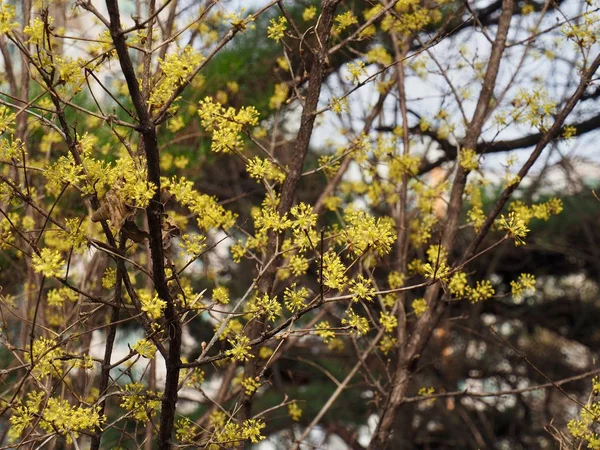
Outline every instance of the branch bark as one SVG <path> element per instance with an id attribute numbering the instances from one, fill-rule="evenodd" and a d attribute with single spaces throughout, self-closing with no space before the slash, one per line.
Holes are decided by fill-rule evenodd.
<path id="1" fill-rule="evenodd" d="M 156 126 L 151 119 L 138 84 L 137 77 L 130 57 L 120 21 L 120 14 L 117 0 L 105 0 L 110 20 L 110 32 L 118 57 L 139 122 L 138 131 L 142 137 L 147 165 L 147 180 L 155 185 L 156 190 L 146 210 L 149 233 L 149 243 L 152 262 L 152 270 L 154 286 L 159 297 L 166 302 L 165 315 L 166 327 L 168 331 L 169 347 L 166 362 L 166 377 L 164 393 L 161 408 L 161 415 L 158 442 L 158 449 L 171 449 L 170 441 L 173 429 L 178 395 L 178 387 L 182 338 L 181 325 L 173 299 L 168 289 L 164 266 L 164 255 L 162 243 L 162 220 L 164 212 L 160 197 L 161 188 L 158 144 Z"/>
<path id="2" fill-rule="evenodd" d="M 428 310 L 415 322 L 413 334 L 406 343 L 401 343 L 398 350 L 398 359 L 391 391 L 388 401 L 383 411 L 376 430 L 369 446 L 370 450 L 386 448 L 398 410 L 404 401 L 410 379 L 422 352 L 444 311 L 444 305 L 439 295 L 439 283 L 431 285 L 426 291 L 425 298 L 428 304 Z M 474 114 L 468 128 L 464 142 L 464 148 L 474 148 L 479 136 L 488 113 L 504 49 L 514 7 L 514 0 L 503 0 L 503 8 L 482 87 Z M 459 223 L 463 194 L 469 172 L 459 165 L 453 184 L 448 209 L 447 219 L 444 226 L 441 244 L 446 250 L 450 251 L 454 243 Z"/>

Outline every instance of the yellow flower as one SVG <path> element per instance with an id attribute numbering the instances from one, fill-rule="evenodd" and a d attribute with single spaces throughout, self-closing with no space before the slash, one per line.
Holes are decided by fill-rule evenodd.
<path id="1" fill-rule="evenodd" d="M 515 246 L 517 246 L 525 244 L 525 238 L 530 230 L 528 229 L 524 220 L 520 217 L 513 211 L 509 213 L 508 218 L 501 214 L 500 223 L 500 228 L 507 231 L 508 235 L 515 240 Z"/>
<path id="2" fill-rule="evenodd" d="M 288 413 L 290 417 L 293 421 L 299 421 L 302 415 L 302 409 L 298 406 L 296 401 L 292 401 L 292 402 L 288 404 Z"/>
<path id="3" fill-rule="evenodd" d="M 150 318 L 156 320 L 163 316 L 163 312 L 166 307 L 166 302 L 162 300 L 156 295 L 153 297 L 150 296 L 149 292 L 145 291 L 141 291 L 139 294 L 139 299 L 142 306 L 142 311 L 146 312 Z"/>
<path id="4" fill-rule="evenodd" d="M 369 326 L 368 321 L 365 317 L 360 316 L 351 309 L 349 309 L 347 313 L 348 317 L 347 319 L 345 318 L 342 319 L 342 324 L 347 325 L 351 328 L 353 328 L 359 336 L 366 334 L 369 330 Z"/>
<path id="5" fill-rule="evenodd" d="M 366 75 L 367 73 L 364 61 L 359 61 L 355 63 L 353 62 L 347 64 L 346 67 L 348 74 L 346 77 L 346 79 L 354 84 L 359 84 L 361 76 Z"/>
<path id="6" fill-rule="evenodd" d="M 383 312 L 380 312 L 380 318 L 379 320 L 381 324 L 384 328 L 386 332 L 387 333 L 391 333 L 397 327 L 398 323 L 397 318 L 391 314 L 387 314 Z"/>
<path id="7" fill-rule="evenodd" d="M 428 310 L 428 306 L 426 301 L 424 298 L 414 299 L 411 305 L 417 317 L 419 317 L 423 314 Z"/>
<path id="8" fill-rule="evenodd" d="M 48 248 L 41 249 L 40 255 L 34 254 L 32 260 L 33 267 L 36 272 L 41 273 L 46 277 L 61 277 L 63 273 L 62 269 L 64 262 L 59 252 Z"/>
<path id="9" fill-rule="evenodd" d="M 472 303 L 476 303 L 480 301 L 489 299 L 496 293 L 489 280 L 484 280 L 476 282 L 476 287 L 468 290 L 468 295 L 469 299 Z"/>
<path id="10" fill-rule="evenodd" d="M 285 102 L 287 100 L 289 92 L 289 88 L 286 83 L 279 83 L 275 85 L 274 95 L 270 98 L 269 103 L 269 108 L 275 110 L 279 109 Z"/>
<path id="11" fill-rule="evenodd" d="M 5 34 L 11 31 L 19 26 L 19 23 L 15 21 L 16 15 L 15 6 L 9 3 L 2 2 L 0 6 L 0 34 Z"/>
<path id="12" fill-rule="evenodd" d="M 361 275 L 358 275 L 357 278 L 351 281 L 349 289 L 350 293 L 354 295 L 353 301 L 366 300 L 371 301 L 375 292 L 371 284 L 370 280 L 366 279 Z"/>
<path id="13" fill-rule="evenodd" d="M 479 165 L 477 158 L 477 154 L 474 150 L 470 149 L 462 149 L 459 154 L 459 159 L 461 167 L 467 171 L 472 171 L 477 169 Z"/>
<path id="14" fill-rule="evenodd" d="M 294 283 L 289 287 L 287 287 L 283 293 L 283 299 L 286 308 L 292 312 L 296 312 L 304 307 L 304 301 L 308 298 L 309 294 L 307 289 L 304 286 L 299 289 L 296 289 L 296 283 Z"/>
<path id="15" fill-rule="evenodd" d="M 136 352 L 143 357 L 147 359 L 154 359 L 156 352 L 156 346 L 150 341 L 146 339 L 141 339 L 134 344 L 132 348 Z"/>
<path id="16" fill-rule="evenodd" d="M 312 5 L 304 9 L 302 16 L 303 20 L 305 21 L 309 21 L 313 19 L 316 16 L 317 10 L 316 6 Z"/>
<path id="17" fill-rule="evenodd" d="M 338 255 L 332 252 L 327 252 L 323 257 L 323 279 L 320 281 L 327 287 L 334 289 L 342 290 L 347 282 L 347 278 L 345 275 L 346 268 L 340 259 Z"/>
<path id="18" fill-rule="evenodd" d="M 268 37 L 278 42 L 283 38 L 285 34 L 285 30 L 287 29 L 287 19 L 281 15 L 278 19 L 274 18 L 270 20 L 270 26 L 268 27 L 267 34 Z"/>
<path id="19" fill-rule="evenodd" d="M 251 348 L 249 344 L 251 340 L 246 336 L 238 335 L 235 340 L 227 340 L 232 346 L 232 348 L 226 351 L 225 354 L 232 359 L 237 361 L 244 362 L 255 356 L 250 353 Z"/>
<path id="20" fill-rule="evenodd" d="M 334 28 L 334 33 L 338 34 L 340 33 L 350 26 L 358 23 L 358 20 L 351 10 L 346 12 L 336 16 L 334 20 L 336 24 Z"/>
<path id="21" fill-rule="evenodd" d="M 260 381 L 256 380 L 257 379 L 250 377 L 246 377 L 248 378 L 244 378 L 241 382 L 241 385 L 244 387 L 246 395 L 252 395 L 260 386 Z"/>
<path id="22" fill-rule="evenodd" d="M 216 287 L 213 291 L 212 296 L 213 301 L 223 304 L 228 304 L 230 300 L 229 295 L 229 291 L 226 287 L 222 286 L 218 286 L 220 287 Z"/>
<path id="23" fill-rule="evenodd" d="M 511 291 L 512 295 L 515 300 L 521 300 L 524 293 L 531 293 L 535 291 L 536 281 L 534 275 L 526 273 L 522 273 L 519 277 L 518 281 L 516 280 L 511 281 Z"/>
<path id="24" fill-rule="evenodd" d="M 335 338 L 335 334 L 330 325 L 328 321 L 320 321 L 315 327 L 315 334 L 323 339 L 324 343 L 328 343 L 331 339 Z"/>

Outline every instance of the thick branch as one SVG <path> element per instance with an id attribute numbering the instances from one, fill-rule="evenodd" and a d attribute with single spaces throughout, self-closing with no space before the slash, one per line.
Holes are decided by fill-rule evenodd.
<path id="1" fill-rule="evenodd" d="M 110 32 L 118 57 L 139 122 L 139 131 L 142 136 L 147 164 L 147 178 L 156 188 L 152 199 L 146 209 L 149 234 L 149 243 L 152 260 L 152 269 L 154 286 L 160 298 L 166 302 L 165 316 L 169 337 L 169 351 L 166 363 L 166 378 L 164 395 L 162 401 L 160 427 L 158 439 L 158 448 L 162 450 L 171 448 L 170 440 L 172 433 L 178 393 L 179 370 L 181 351 L 181 326 L 173 300 L 168 289 L 164 266 L 164 255 L 162 243 L 162 226 L 163 206 L 160 200 L 160 173 L 158 143 L 155 124 L 151 120 L 142 95 L 121 26 L 119 9 L 117 0 L 106 0 L 110 21 Z"/>

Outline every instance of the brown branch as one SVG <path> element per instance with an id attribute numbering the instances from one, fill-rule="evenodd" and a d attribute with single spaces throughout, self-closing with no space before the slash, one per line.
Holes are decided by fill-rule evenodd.
<path id="1" fill-rule="evenodd" d="M 556 118 L 555 122 L 539 141 L 528 159 L 519 171 L 517 181 L 506 188 L 502 193 L 491 212 L 486 219 L 478 233 L 465 252 L 463 259 L 467 259 L 474 254 L 482 241 L 489 231 L 495 219 L 499 215 L 510 196 L 516 190 L 535 162 L 549 143 L 557 137 L 567 117 L 572 111 L 581 98 L 594 75 L 600 66 L 600 55 L 597 56 L 588 69 L 583 72 L 579 85 Z"/>
<path id="2" fill-rule="evenodd" d="M 590 371 L 574 376 L 538 385 L 530 386 L 524 388 L 503 390 L 492 392 L 472 392 L 468 390 L 445 392 L 425 396 L 409 397 L 405 399 L 404 403 L 412 403 L 430 400 L 439 398 L 456 397 L 471 397 L 476 398 L 499 397 L 509 395 L 515 395 L 560 386 L 587 378 L 600 373 L 600 369 L 595 369 Z"/>
<path id="3" fill-rule="evenodd" d="M 169 449 L 171 445 L 170 441 L 173 429 L 178 393 L 179 368 L 181 353 L 181 326 L 174 302 L 168 288 L 164 267 L 164 256 L 162 238 L 162 217 L 164 212 L 160 197 L 161 188 L 158 143 L 156 127 L 152 121 L 140 90 L 136 74 L 129 54 L 126 38 L 121 27 L 119 9 L 117 0 L 105 0 L 110 20 L 110 32 L 118 57 L 139 122 L 139 131 L 141 135 L 147 163 L 147 180 L 155 185 L 154 195 L 146 209 L 148 225 L 149 241 L 152 264 L 153 282 L 158 295 L 166 303 L 165 318 L 169 341 L 169 348 L 166 360 L 166 377 L 164 395 L 162 400 L 160 426 L 158 438 L 158 449 Z"/>
<path id="4" fill-rule="evenodd" d="M 370 450 L 385 448 L 395 420 L 398 410 L 403 402 L 408 387 L 408 383 L 423 349 L 427 343 L 444 310 L 444 304 L 439 297 L 440 284 L 436 283 L 426 290 L 425 297 L 428 303 L 428 309 L 417 321 L 414 327 L 414 331 L 404 349 L 398 351 L 399 356 L 396 367 L 392 389 L 388 400 L 383 410 L 376 430 L 369 446 Z M 514 0 L 503 0 L 503 8 L 494 42 L 476 108 L 465 137 L 464 146 L 468 148 L 474 148 L 479 137 L 484 123 L 490 109 L 490 105 L 504 49 L 514 7 Z M 441 244 L 446 250 L 451 251 L 458 228 L 462 203 L 462 198 L 468 175 L 468 171 L 459 165 L 457 170 L 450 197 L 446 222 L 443 229 Z"/>
<path id="5" fill-rule="evenodd" d="M 117 269 L 114 296 L 110 321 L 106 338 L 104 358 L 102 362 L 101 369 L 99 389 L 99 397 L 103 399 L 99 404 L 98 414 L 103 416 L 106 404 L 106 394 L 109 382 L 111 366 L 111 361 L 119 318 L 120 307 L 122 300 L 122 284 L 124 275 L 126 271 L 122 260 L 117 260 Z M 98 427 L 92 438 L 91 446 L 91 450 L 99 450 L 102 436 L 102 430 Z M 123 233 L 121 233 L 119 249 L 123 253 L 126 241 Z"/>

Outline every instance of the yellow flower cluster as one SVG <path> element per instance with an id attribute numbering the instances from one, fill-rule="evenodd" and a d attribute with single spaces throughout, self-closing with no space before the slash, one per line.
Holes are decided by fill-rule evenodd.
<path id="1" fill-rule="evenodd" d="M 337 254 L 330 251 L 323 255 L 323 278 L 320 282 L 325 286 L 334 289 L 343 290 L 347 282 L 347 278 L 345 274 L 346 268 Z"/>
<path id="2" fill-rule="evenodd" d="M 370 280 L 364 278 L 362 275 L 359 275 L 354 279 L 350 282 L 349 292 L 354 296 L 352 300 L 355 302 L 362 300 L 371 301 L 373 298 L 375 291 L 371 284 Z"/>
<path id="3" fill-rule="evenodd" d="M 146 339 L 139 339 L 132 347 L 133 350 L 143 357 L 147 359 L 154 359 L 157 350 L 155 345 L 150 341 Z"/>
<path id="4" fill-rule="evenodd" d="M 579 419 L 573 419 L 568 422 L 567 427 L 571 435 L 576 439 L 587 442 L 587 448 L 591 450 L 600 450 L 600 434 L 597 433 L 596 425 L 600 419 L 600 401 L 594 400 L 590 400 L 581 410 Z M 594 399 L 600 391 L 598 388 L 599 381 L 597 376 L 593 380 L 593 393 L 596 395 Z"/>
<path id="5" fill-rule="evenodd" d="M 392 244 L 396 241 L 396 235 L 393 222 L 390 218 L 376 218 L 364 211 L 357 211 L 346 214 L 345 218 L 347 225 L 344 230 L 345 241 L 349 244 L 353 253 L 357 256 L 361 255 L 368 250 L 373 251 L 381 256 L 390 253 Z"/>
<path id="6" fill-rule="evenodd" d="M 31 352 L 34 360 L 29 362 L 33 365 L 32 373 L 35 378 L 39 380 L 47 376 L 59 377 L 63 374 L 63 370 L 61 358 L 64 354 L 63 350 L 58 346 L 55 340 L 41 337 L 33 341 Z M 26 352 L 26 359 L 30 359 L 30 352 Z"/>
<path id="7" fill-rule="evenodd" d="M 281 184 L 285 179 L 285 173 L 278 167 L 270 161 L 256 156 L 252 159 L 249 160 L 246 166 L 246 170 L 251 178 L 258 180 L 274 181 Z"/>
<path id="8" fill-rule="evenodd" d="M 384 66 L 390 65 L 393 61 L 392 57 L 386 50 L 382 45 L 377 45 L 369 50 L 366 55 L 366 61 L 369 63 L 373 63 L 380 64 Z"/>
<path id="9" fill-rule="evenodd" d="M 235 340 L 227 340 L 232 345 L 231 349 L 227 350 L 225 354 L 232 359 L 236 361 L 244 362 L 255 356 L 250 353 L 251 348 L 249 344 L 250 344 L 250 339 L 246 336 L 242 335 L 238 335 Z"/>
<path id="10" fill-rule="evenodd" d="M 401 0 L 396 3 L 395 8 L 396 14 L 386 14 L 381 24 L 381 29 L 386 32 L 395 32 L 407 36 L 422 29 L 431 23 L 437 22 L 441 17 L 441 13 L 438 8 L 428 9 L 422 6 L 420 0 Z"/>
<path id="11" fill-rule="evenodd" d="M 340 98 L 333 96 L 329 99 L 328 107 L 332 110 L 331 111 L 337 114 L 341 114 L 343 112 L 348 112 L 349 109 L 347 97 L 343 98 Z"/>
<path id="12" fill-rule="evenodd" d="M 528 206 L 520 201 L 515 201 L 510 204 L 509 209 L 510 211 L 514 211 L 517 216 L 526 223 L 529 223 L 533 218 L 546 221 L 549 220 L 551 216 L 560 214 L 563 208 L 562 201 L 557 198 L 552 198 L 546 202 Z"/>
<path id="13" fill-rule="evenodd" d="M 261 435 L 261 431 L 267 426 L 261 419 L 246 419 L 241 425 L 234 422 L 228 422 L 216 435 L 216 439 L 212 442 L 219 448 L 236 448 L 239 446 L 240 442 L 248 440 L 255 444 L 265 439 L 265 436 Z"/>
<path id="14" fill-rule="evenodd" d="M 535 290 L 536 284 L 536 280 L 534 275 L 526 273 L 522 273 L 519 277 L 519 279 L 511 281 L 511 294 L 515 300 L 521 300 L 524 294 L 532 294 Z"/>
<path id="15" fill-rule="evenodd" d="M 541 87 L 536 89 L 520 90 L 516 95 L 512 103 L 514 108 L 511 114 L 513 119 L 517 122 L 524 123 L 541 130 L 545 130 L 552 123 L 553 117 L 556 111 L 556 102 L 550 98 L 548 93 Z"/>
<path id="16" fill-rule="evenodd" d="M 45 42 L 45 25 L 43 21 L 38 17 L 36 17 L 33 23 L 23 28 L 23 32 L 30 37 L 26 42 L 26 43 L 38 46 L 44 46 Z M 53 25 L 54 19 L 50 16 L 48 16 L 47 19 L 49 25 Z"/>
<path id="17" fill-rule="evenodd" d="M 48 248 L 45 248 L 40 251 L 39 255 L 35 253 L 32 258 L 32 265 L 35 271 L 42 274 L 46 277 L 61 277 L 63 274 L 63 270 L 64 262 L 59 251 Z"/>
<path id="18" fill-rule="evenodd" d="M 4 133 L 6 130 L 10 133 L 14 133 L 14 127 L 16 116 L 7 106 L 1 105 L 0 108 L 0 133 Z M 8 148 L 2 153 L 8 153 Z"/>
<path id="19" fill-rule="evenodd" d="M 428 306 L 426 300 L 423 298 L 419 298 L 412 301 L 411 306 L 417 317 L 419 317 L 423 314 L 428 310 Z"/>
<path id="20" fill-rule="evenodd" d="M 316 16 L 317 10 L 316 6 L 312 5 L 304 9 L 302 16 L 302 17 L 304 21 L 310 21 Z"/>
<path id="21" fill-rule="evenodd" d="M 269 321 L 275 321 L 281 314 L 281 306 L 276 296 L 272 298 L 266 293 L 262 296 L 255 296 L 247 305 L 247 311 L 251 313 L 255 318 L 264 317 Z"/>
<path id="22" fill-rule="evenodd" d="M 63 287 L 59 289 L 51 289 L 47 294 L 47 302 L 49 306 L 58 307 L 62 306 L 65 299 L 74 302 L 78 300 L 79 294 L 67 287 Z"/>
<path id="23" fill-rule="evenodd" d="M 461 167 L 467 171 L 472 171 L 476 170 L 479 166 L 477 154 L 473 149 L 461 149 L 459 156 L 459 160 Z"/>
<path id="24" fill-rule="evenodd" d="M 389 335 L 384 335 L 379 344 L 379 348 L 382 353 L 385 354 L 389 353 L 396 345 L 397 343 L 397 338 L 394 337 Z"/>
<path id="25" fill-rule="evenodd" d="M 482 189 L 486 182 L 483 178 L 479 178 L 479 179 L 469 182 L 465 188 L 465 192 L 469 199 L 471 207 L 467 212 L 467 217 L 474 227 L 475 231 L 479 231 L 484 222 L 486 217 L 483 208 Z"/>
<path id="26" fill-rule="evenodd" d="M 333 29 L 333 34 L 339 34 L 352 25 L 358 24 L 358 20 L 356 16 L 350 11 L 346 11 L 345 13 L 337 15 L 334 19 L 335 25 Z"/>
<path id="27" fill-rule="evenodd" d="M 397 327 L 398 323 L 397 318 L 393 315 L 382 312 L 380 312 L 380 320 L 379 318 L 380 323 L 383 327 L 386 333 L 392 333 L 395 328 Z"/>
<path id="28" fill-rule="evenodd" d="M 82 254 L 87 249 L 86 228 L 85 224 L 79 219 L 75 218 L 65 220 L 65 226 L 66 230 L 59 230 L 56 234 L 46 233 L 44 236 L 46 244 L 57 250 L 62 251 L 70 252 L 71 250 L 78 254 Z"/>
<path id="29" fill-rule="evenodd" d="M 361 77 L 367 74 L 365 64 L 362 60 L 355 63 L 353 62 L 346 64 L 346 69 L 348 73 L 346 79 L 354 84 L 358 84 Z"/>
<path id="30" fill-rule="evenodd" d="M 5 138 L 0 141 L 0 160 L 8 162 L 13 161 L 18 162 L 21 160 L 23 153 L 23 143 L 18 139 L 13 140 L 11 139 Z M 6 123 L 1 126 L 2 120 L 0 117 L 0 130 L 2 126 L 6 127 Z"/>
<path id="31" fill-rule="evenodd" d="M 155 416 L 160 407 L 160 395 L 157 393 L 149 390 L 144 393 L 144 386 L 140 383 L 135 382 L 126 385 L 122 394 L 123 396 L 120 406 L 126 410 L 132 412 L 133 418 L 138 422 L 144 423 L 150 420 L 150 418 Z"/>
<path id="32" fill-rule="evenodd" d="M 163 312 L 166 307 L 166 301 L 159 298 L 157 294 L 152 297 L 150 293 L 146 290 L 143 290 L 138 293 L 142 311 L 146 312 L 149 318 L 153 320 L 159 319 L 163 314 Z"/>
<path id="33" fill-rule="evenodd" d="M 496 293 L 489 280 L 482 280 L 476 282 L 476 286 L 467 290 L 467 294 L 469 299 L 472 303 L 476 303 L 480 301 L 486 300 L 492 297 Z"/>
<path id="34" fill-rule="evenodd" d="M 293 421 L 299 421 L 301 417 L 303 412 L 301 408 L 298 405 L 296 401 L 293 401 L 288 404 L 288 413 L 290 417 Z"/>
<path id="35" fill-rule="evenodd" d="M 294 283 L 286 288 L 284 292 L 284 302 L 287 309 L 291 312 L 295 312 L 301 309 L 305 306 L 305 302 L 309 295 L 308 290 L 304 287 L 297 289 L 296 287 L 296 283 Z"/>
<path id="36" fill-rule="evenodd" d="M 160 80 L 152 90 L 148 100 L 148 104 L 155 107 L 159 107 L 165 104 L 170 98 L 178 87 L 185 83 L 188 77 L 192 75 L 196 68 L 202 61 L 205 58 L 190 46 L 186 46 L 182 52 L 180 51 L 167 55 L 164 60 L 160 58 L 158 62 L 162 73 Z"/>
<path id="37" fill-rule="evenodd" d="M 329 321 L 322 321 L 315 325 L 315 334 L 318 336 L 326 343 L 330 342 L 331 340 L 335 338 L 335 332 L 331 328 Z"/>
<path id="38" fill-rule="evenodd" d="M 244 388 L 246 395 L 252 395 L 261 386 L 260 381 L 257 381 L 255 378 L 251 377 L 245 377 L 241 382 L 241 384 Z"/>
<path id="39" fill-rule="evenodd" d="M 594 12 L 586 12 L 578 22 L 570 21 L 561 28 L 561 31 L 566 38 L 574 42 L 577 50 L 584 48 L 589 48 L 594 44 L 598 42 L 598 37 L 600 34 L 600 27 L 599 22 L 600 18 L 598 14 Z"/>
<path id="40" fill-rule="evenodd" d="M 179 178 L 174 177 L 169 179 L 164 178 L 160 181 L 165 189 L 171 193 L 180 204 L 187 207 L 190 211 L 196 215 L 198 226 L 205 231 L 215 228 L 231 228 L 235 223 L 236 216 L 231 212 L 219 205 L 216 198 L 197 192 L 193 187 L 193 182 L 188 180 L 184 177 Z"/>
<path id="41" fill-rule="evenodd" d="M 15 234 L 12 226 L 18 227 L 20 217 L 18 213 L 9 213 L 8 217 L 3 217 L 0 220 L 0 249 L 5 250 L 11 249 L 15 241 Z"/>
<path id="42" fill-rule="evenodd" d="M 19 26 L 19 23 L 15 21 L 16 15 L 15 5 L 3 1 L 0 5 L 0 34 L 6 34 Z"/>
<path id="43" fill-rule="evenodd" d="M 243 144 L 240 134 L 246 127 L 257 125 L 259 114 L 255 107 L 243 107 L 238 111 L 231 107 L 226 109 L 218 102 L 215 103 L 210 97 L 206 97 L 204 100 L 200 101 L 198 112 L 201 118 L 201 124 L 208 131 L 213 133 L 211 149 L 216 152 L 222 152 L 227 153 L 234 150 L 240 151 Z"/>
<path id="44" fill-rule="evenodd" d="M 189 256 L 196 257 L 202 254 L 202 253 L 206 248 L 206 237 L 202 235 L 198 234 L 188 235 L 190 234 L 185 234 L 181 236 L 180 246 Z"/>
<path id="45" fill-rule="evenodd" d="M 500 228 L 508 233 L 509 236 L 515 240 L 515 246 L 525 245 L 525 239 L 527 235 L 530 230 L 527 227 L 525 220 L 518 214 L 513 211 L 511 211 L 508 216 L 508 218 L 505 218 L 504 215 L 501 215 L 500 222 Z"/>
<path id="46" fill-rule="evenodd" d="M 267 30 L 267 36 L 277 42 L 278 42 L 284 37 L 288 22 L 286 18 L 281 15 L 278 19 L 273 18 L 270 20 L 270 24 Z"/>
<path id="47" fill-rule="evenodd" d="M 72 438 L 77 438 L 82 431 L 92 431 L 106 421 L 106 417 L 99 414 L 98 407 L 71 406 L 67 400 L 52 397 L 48 399 L 41 412 L 39 411 L 45 396 L 45 392 L 33 392 L 28 395 L 26 403 L 17 407 L 11 419 L 11 429 L 8 436 L 12 439 L 17 439 L 36 417 L 40 417 L 39 426 L 48 433 L 56 433 L 65 437 L 68 444 L 72 443 Z"/>
<path id="48" fill-rule="evenodd" d="M 273 96 L 269 100 L 269 108 L 273 110 L 279 109 L 286 101 L 288 97 L 289 93 L 289 86 L 285 83 L 279 83 L 275 85 L 274 92 Z"/>
<path id="49" fill-rule="evenodd" d="M 115 285 L 116 281 L 116 270 L 115 268 L 107 267 L 103 275 L 102 281 L 102 285 L 105 289 L 109 289 L 113 287 Z"/>
<path id="50" fill-rule="evenodd" d="M 214 289 L 212 295 L 212 299 L 216 302 L 222 304 L 228 304 L 230 300 L 229 294 L 229 290 L 225 287 L 223 286 L 219 286 Z"/>
<path id="51" fill-rule="evenodd" d="M 369 324 L 367 318 L 361 316 L 357 314 L 351 309 L 349 309 L 346 314 L 347 314 L 347 318 L 342 318 L 341 325 L 346 325 L 355 330 L 358 336 L 365 335 L 369 330 Z"/>

